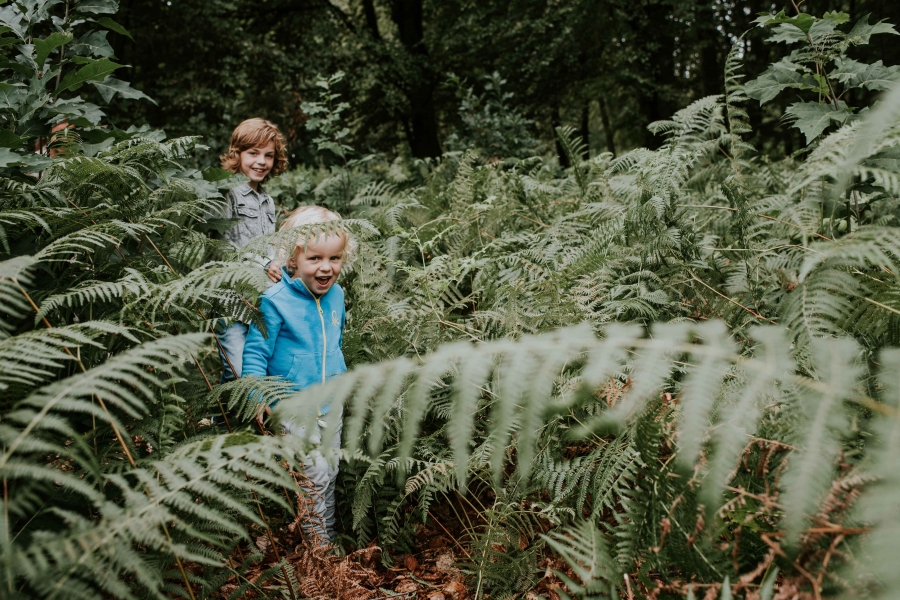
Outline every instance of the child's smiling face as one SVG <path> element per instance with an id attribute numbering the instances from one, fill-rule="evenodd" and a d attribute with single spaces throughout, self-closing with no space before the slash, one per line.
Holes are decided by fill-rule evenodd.
<path id="1" fill-rule="evenodd" d="M 250 148 L 240 152 L 240 171 L 250 179 L 249 185 L 256 191 L 259 185 L 266 177 L 272 169 L 274 165 L 275 153 L 275 141 L 270 141 L 266 145 L 257 147 Z"/>
<path id="2" fill-rule="evenodd" d="M 292 279 L 299 278 L 310 292 L 319 297 L 327 293 L 335 282 L 341 270 L 345 251 L 346 237 L 341 234 L 321 236 L 317 239 L 311 239 L 307 247 L 297 246 L 288 261 L 288 267 L 292 272 Z"/>

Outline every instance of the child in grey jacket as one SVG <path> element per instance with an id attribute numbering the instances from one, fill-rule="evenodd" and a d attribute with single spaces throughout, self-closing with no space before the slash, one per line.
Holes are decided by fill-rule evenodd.
<path id="1" fill-rule="evenodd" d="M 274 233 L 276 217 L 274 202 L 261 185 L 272 175 L 277 175 L 285 171 L 287 166 L 285 140 L 276 125 L 263 119 L 255 118 L 242 122 L 234 131 L 231 138 L 229 151 L 219 159 L 224 169 L 247 176 L 249 181 L 230 190 L 226 196 L 226 203 L 219 217 L 227 219 L 238 219 L 237 223 L 222 235 L 223 239 L 239 249 L 244 248 L 251 241 L 261 236 Z M 249 325 L 228 319 L 220 319 L 216 327 L 220 357 L 223 365 L 221 383 L 241 377 L 243 349 Z M 246 259 L 259 263 L 273 283 L 277 283 L 282 277 L 280 262 L 274 261 L 272 256 L 252 255 L 248 254 Z"/>

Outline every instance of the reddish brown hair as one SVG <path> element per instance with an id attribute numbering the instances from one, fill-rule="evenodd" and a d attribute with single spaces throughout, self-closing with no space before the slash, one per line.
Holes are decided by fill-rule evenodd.
<path id="1" fill-rule="evenodd" d="M 232 133 L 229 151 L 220 157 L 221 167 L 234 173 L 240 172 L 240 153 L 248 149 L 261 147 L 267 145 L 270 141 L 274 142 L 275 148 L 274 164 L 269 176 L 282 174 L 287 168 L 286 142 L 284 137 L 276 125 L 269 121 L 259 118 L 254 118 L 243 121 Z"/>

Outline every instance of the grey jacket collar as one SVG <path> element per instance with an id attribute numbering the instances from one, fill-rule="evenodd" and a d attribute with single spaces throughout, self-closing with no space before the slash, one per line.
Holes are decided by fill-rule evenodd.
<path id="1" fill-rule="evenodd" d="M 252 193 L 262 197 L 267 195 L 261 183 L 258 186 L 258 191 L 254 191 L 249 185 L 249 183 L 245 182 L 235 189 L 243 196 L 246 196 Z"/>

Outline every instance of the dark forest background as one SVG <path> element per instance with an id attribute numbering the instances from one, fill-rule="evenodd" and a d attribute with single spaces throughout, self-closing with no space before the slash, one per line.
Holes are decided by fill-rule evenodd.
<path id="1" fill-rule="evenodd" d="M 764 41 L 772 32 L 752 26 L 758 12 L 797 11 L 793 5 L 784 2 L 707 0 L 124 0 L 118 17 L 134 38 L 109 33 L 117 58 L 133 67 L 126 77 L 158 103 L 122 101 L 112 110 L 111 122 L 122 125 L 144 121 L 174 136 L 202 133 L 210 148 L 209 161 L 221 150 L 235 124 L 248 117 L 262 116 L 277 122 L 287 134 L 295 164 L 312 159 L 301 101 L 315 97 L 316 76 L 346 72 L 338 90 L 349 106 L 351 145 L 364 152 L 407 153 L 420 158 L 437 156 L 452 147 L 451 133 L 462 127 L 460 105 L 472 111 L 511 110 L 549 153 L 553 151 L 554 127 L 568 124 L 581 132 L 592 154 L 607 151 L 617 154 L 636 146 L 658 147 L 662 141 L 645 129 L 648 123 L 668 117 L 694 99 L 722 92 L 724 58 L 734 42 L 743 44 L 746 79 L 755 78 L 786 49 Z M 773 157 L 789 154 L 803 147 L 799 131 L 779 123 L 785 106 L 796 99 L 785 93 L 776 102 L 750 107 L 757 146 Z M 874 19 L 900 23 L 900 3 L 895 0 L 818 1 L 802 3 L 802 11 L 820 15 L 829 10 L 846 10 L 853 22 L 869 12 Z M 900 64 L 900 46 L 894 36 L 879 36 L 862 49 L 861 60 Z M 850 105 L 862 106 L 871 99 L 850 97 Z"/>

